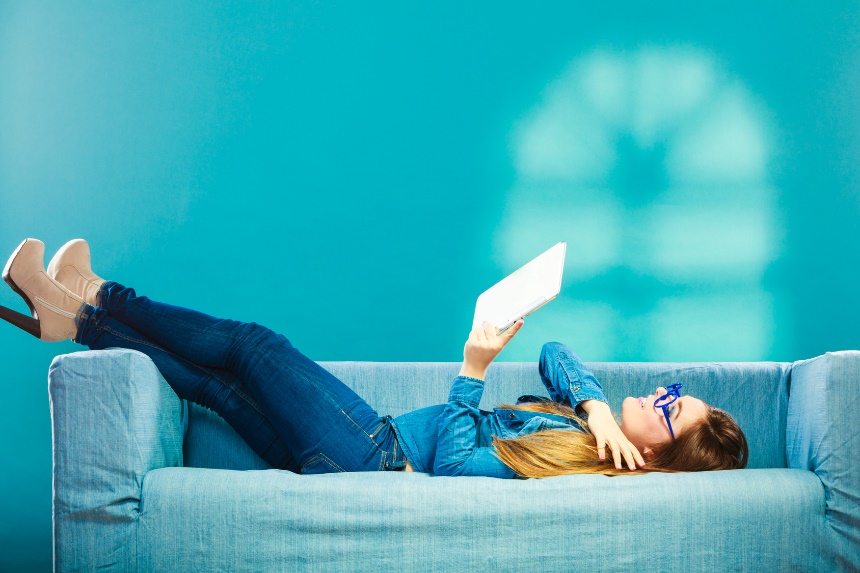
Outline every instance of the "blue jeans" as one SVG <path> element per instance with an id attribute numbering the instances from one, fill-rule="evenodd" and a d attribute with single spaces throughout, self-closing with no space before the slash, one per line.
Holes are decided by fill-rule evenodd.
<path id="1" fill-rule="evenodd" d="M 391 416 L 381 416 L 345 384 L 292 346 L 287 338 L 261 325 L 216 318 L 199 312 L 137 296 L 134 290 L 109 280 L 99 290 L 99 307 L 85 305 L 79 315 L 76 341 L 94 350 L 115 347 L 134 349 L 147 354 L 179 397 L 215 411 L 237 431 L 256 453 L 274 467 L 303 474 L 404 469 L 406 461 L 391 425 Z"/>

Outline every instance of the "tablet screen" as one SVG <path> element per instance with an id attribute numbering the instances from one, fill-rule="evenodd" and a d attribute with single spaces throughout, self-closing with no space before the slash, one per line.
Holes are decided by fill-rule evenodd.
<path id="1" fill-rule="evenodd" d="M 478 328 L 485 320 L 494 324 L 499 331 L 504 331 L 518 320 L 527 316 L 557 296 L 560 291 L 566 248 L 566 242 L 560 242 L 518 269 L 487 290 L 478 297 L 472 328 Z"/>

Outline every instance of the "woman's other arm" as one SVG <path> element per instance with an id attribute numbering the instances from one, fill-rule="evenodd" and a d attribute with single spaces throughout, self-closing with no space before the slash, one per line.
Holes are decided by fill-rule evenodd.
<path id="1" fill-rule="evenodd" d="M 607 403 L 601 384 L 576 353 L 569 347 L 559 342 L 548 342 L 543 345 L 539 359 L 539 372 L 543 383 L 554 401 L 571 407 L 580 412 L 585 401 L 592 400 L 600 401 Z"/>
<path id="2" fill-rule="evenodd" d="M 551 342 L 543 345 L 539 362 L 539 371 L 542 380 L 554 401 L 573 407 L 577 412 L 581 411 L 586 414 L 589 430 L 595 436 L 599 459 L 605 459 L 605 449 L 608 444 L 612 453 L 616 468 L 621 469 L 625 460 L 630 469 L 645 465 L 644 460 L 636 447 L 632 445 L 620 429 L 613 416 L 600 383 L 576 353 L 566 345 L 558 342 Z"/>
<path id="3" fill-rule="evenodd" d="M 608 404 L 598 400 L 587 400 L 580 404 L 588 415 L 588 428 L 595 437 L 599 460 L 605 460 L 605 447 L 609 445 L 617 469 L 622 469 L 625 460 L 630 470 L 635 470 L 637 466 L 641 467 L 645 465 L 644 459 L 639 451 L 626 437 L 615 420 Z"/>

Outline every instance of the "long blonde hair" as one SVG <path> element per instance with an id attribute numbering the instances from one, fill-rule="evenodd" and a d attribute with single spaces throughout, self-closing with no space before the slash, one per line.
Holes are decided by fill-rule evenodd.
<path id="1" fill-rule="evenodd" d="M 549 413 L 575 419 L 586 433 L 557 429 L 541 431 L 511 439 L 493 438 L 493 445 L 499 458 L 520 477 L 539 478 L 570 474 L 632 475 L 653 472 L 705 471 L 743 468 L 747 465 L 748 449 L 746 438 L 740 428 L 728 413 L 710 406 L 704 420 L 687 428 L 672 441 L 652 449 L 654 454 L 646 459 L 646 467 L 629 470 L 622 459 L 623 469 L 617 470 L 610 447 L 606 446 L 606 460 L 599 461 L 595 437 L 591 434 L 586 421 L 579 417 L 571 407 L 550 400 L 516 405 L 501 404 L 500 408 Z"/>

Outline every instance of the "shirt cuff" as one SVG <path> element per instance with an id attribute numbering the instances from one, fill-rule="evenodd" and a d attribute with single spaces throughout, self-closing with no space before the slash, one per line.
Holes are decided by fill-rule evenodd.
<path id="1" fill-rule="evenodd" d="M 608 404 L 607 400 L 601 393 L 586 397 L 582 399 L 577 401 L 574 409 L 577 414 L 582 418 L 587 420 L 588 415 L 581 406 L 582 402 L 589 400 L 597 400 L 604 403 Z"/>

